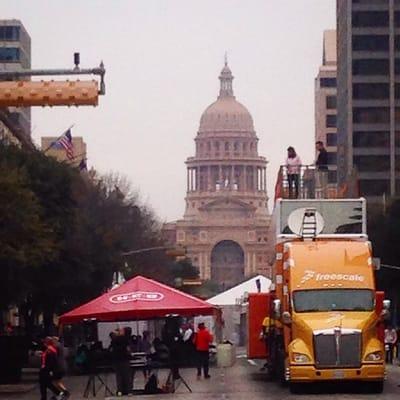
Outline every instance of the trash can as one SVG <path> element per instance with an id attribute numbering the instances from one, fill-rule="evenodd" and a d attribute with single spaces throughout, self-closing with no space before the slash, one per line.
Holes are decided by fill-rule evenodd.
<path id="1" fill-rule="evenodd" d="M 220 367 L 229 367 L 233 366 L 236 360 L 236 350 L 235 346 L 229 343 L 225 343 L 217 345 L 217 366 Z"/>

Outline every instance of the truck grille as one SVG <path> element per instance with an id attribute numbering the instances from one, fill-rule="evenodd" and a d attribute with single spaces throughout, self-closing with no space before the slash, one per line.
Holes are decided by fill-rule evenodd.
<path id="1" fill-rule="evenodd" d="M 359 367 L 361 363 L 361 332 L 352 330 L 349 333 L 342 330 L 337 330 L 336 333 L 332 330 L 327 330 L 323 331 L 314 332 L 314 348 L 316 364 L 316 368 L 352 367 Z"/>

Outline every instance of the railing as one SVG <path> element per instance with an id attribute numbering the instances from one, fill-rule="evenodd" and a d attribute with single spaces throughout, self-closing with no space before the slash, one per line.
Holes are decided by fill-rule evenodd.
<path id="1" fill-rule="evenodd" d="M 355 198 L 359 197 L 358 182 L 357 175 L 355 171 L 348 177 L 346 184 L 339 187 L 336 183 L 329 183 L 328 179 L 329 169 L 319 169 L 314 165 L 306 165 L 298 166 L 297 170 L 292 168 L 291 174 L 288 173 L 288 166 L 284 165 L 280 167 L 275 188 L 275 200 L 279 198 L 288 199 L 310 199 Z"/>

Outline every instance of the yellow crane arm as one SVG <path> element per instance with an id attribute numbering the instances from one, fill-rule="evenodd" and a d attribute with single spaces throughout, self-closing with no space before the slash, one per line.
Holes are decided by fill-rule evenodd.
<path id="1" fill-rule="evenodd" d="M 0 81 L 0 108 L 7 107 L 53 106 L 78 106 L 89 105 L 98 106 L 98 101 L 99 91 L 98 82 L 95 80 L 57 81 L 51 80 L 49 81 Z"/>

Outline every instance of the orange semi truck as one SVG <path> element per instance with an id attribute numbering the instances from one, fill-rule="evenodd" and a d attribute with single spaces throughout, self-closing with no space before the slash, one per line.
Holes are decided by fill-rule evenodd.
<path id="1" fill-rule="evenodd" d="M 271 326 L 268 330 L 268 351 L 267 360 L 270 373 L 289 385 L 292 392 L 298 392 L 308 383 L 323 381 L 362 381 L 371 386 L 369 391 L 382 392 L 385 374 L 385 356 L 382 338 L 384 306 L 388 307 L 388 303 L 383 301 L 383 293 L 376 292 L 371 245 L 366 235 L 366 205 L 364 199 L 351 199 L 287 200 L 279 199 L 275 208 L 275 247 L 276 257 L 273 276 L 273 291 L 268 296 Z"/>

